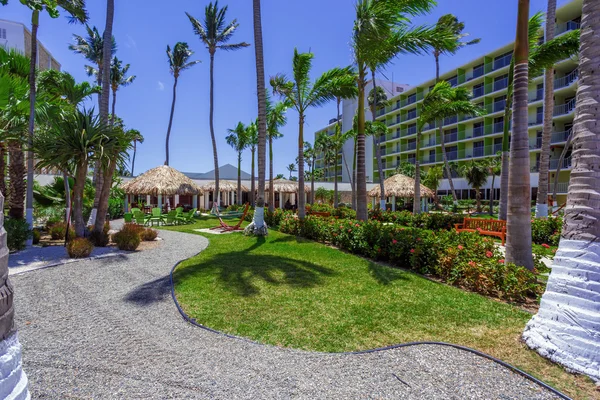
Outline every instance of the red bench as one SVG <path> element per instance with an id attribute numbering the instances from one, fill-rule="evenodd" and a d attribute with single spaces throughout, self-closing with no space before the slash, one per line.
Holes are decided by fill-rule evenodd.
<path id="1" fill-rule="evenodd" d="M 470 232 L 478 232 L 484 235 L 499 237 L 502 241 L 502 246 L 505 246 L 506 232 L 506 221 L 501 220 L 470 218 L 464 218 L 463 224 L 455 224 L 455 229 L 459 232 L 465 231 Z"/>

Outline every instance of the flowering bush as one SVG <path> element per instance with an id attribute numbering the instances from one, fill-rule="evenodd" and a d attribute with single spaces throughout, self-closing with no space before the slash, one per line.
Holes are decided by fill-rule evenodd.
<path id="1" fill-rule="evenodd" d="M 433 230 L 449 230 L 453 228 L 455 224 L 463 222 L 464 216 L 463 214 L 429 213 L 423 213 L 414 215 L 410 212 L 405 210 L 393 212 L 391 211 L 382 211 L 378 209 L 369 211 L 369 219 L 371 219 L 386 223 L 393 223 L 401 225 Z"/>
<path id="2" fill-rule="evenodd" d="M 561 217 L 550 217 L 546 218 L 532 218 L 532 242 L 541 245 L 545 244 L 553 246 L 557 246 L 559 241 L 563 222 Z"/>

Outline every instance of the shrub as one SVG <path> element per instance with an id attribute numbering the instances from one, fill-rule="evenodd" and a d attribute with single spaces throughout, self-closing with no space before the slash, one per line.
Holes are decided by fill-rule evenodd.
<path id="1" fill-rule="evenodd" d="M 124 204 L 122 199 L 118 198 L 109 198 L 108 207 L 107 213 L 109 214 L 109 218 L 112 219 L 116 219 L 122 217 L 124 213 Z"/>
<path id="2" fill-rule="evenodd" d="M 33 233 L 29 228 L 28 223 L 23 219 L 13 219 L 7 218 L 4 222 L 4 227 L 7 232 L 7 245 L 10 250 L 20 250 L 25 249 L 26 241 L 32 237 Z"/>
<path id="3" fill-rule="evenodd" d="M 120 250 L 131 251 L 136 250 L 139 245 L 141 241 L 140 234 L 146 228 L 136 224 L 128 223 L 124 224 L 120 231 L 112 235 L 112 240 L 117 246 Z"/>
<path id="4" fill-rule="evenodd" d="M 33 235 L 33 244 L 39 244 L 41 238 L 41 234 L 40 230 L 36 229 L 34 229 L 32 233 Z"/>
<path id="5" fill-rule="evenodd" d="M 65 222 L 58 222 L 50 226 L 49 231 L 52 240 L 65 240 L 67 226 Z M 69 229 L 69 238 L 71 238 L 75 237 L 75 232 L 72 226 L 70 226 Z"/>
<path id="6" fill-rule="evenodd" d="M 331 213 L 332 216 L 337 217 L 341 219 L 356 219 L 356 211 L 355 211 L 351 208 L 341 204 L 340 203 L 339 207 L 332 210 Z"/>
<path id="7" fill-rule="evenodd" d="M 142 231 L 141 230 L 140 238 L 144 241 L 153 241 L 157 238 L 158 234 L 159 233 L 155 230 L 151 228 L 147 228 Z"/>
<path id="8" fill-rule="evenodd" d="M 109 235 L 103 232 L 98 232 L 92 231 L 91 233 L 90 231 L 89 239 L 92 244 L 97 247 L 105 247 L 109 244 L 110 240 L 110 239 Z"/>
<path id="9" fill-rule="evenodd" d="M 67 247 L 67 252 L 70 258 L 85 258 L 89 257 L 94 247 L 91 241 L 85 238 L 74 238 L 68 242 Z"/>
<path id="10" fill-rule="evenodd" d="M 561 217 L 550 217 L 546 218 L 532 218 L 532 242 L 538 244 L 547 244 L 553 246 L 557 246 L 559 241 L 563 222 Z"/>

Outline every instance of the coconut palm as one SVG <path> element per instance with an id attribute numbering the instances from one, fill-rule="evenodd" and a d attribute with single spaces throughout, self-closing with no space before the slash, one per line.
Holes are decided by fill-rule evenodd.
<path id="1" fill-rule="evenodd" d="M 304 170 L 304 127 L 306 112 L 309 108 L 322 106 L 328 102 L 335 99 L 334 90 L 339 90 L 339 85 L 344 82 L 349 85 L 353 84 L 346 78 L 352 74 L 351 67 L 341 68 L 334 68 L 324 73 L 313 82 L 310 81 L 310 72 L 314 55 L 310 53 L 300 53 L 295 49 L 292 63 L 293 67 L 293 80 L 289 80 L 284 74 L 278 74 L 270 78 L 270 82 L 274 92 L 290 103 L 291 107 L 295 108 L 299 115 L 298 156 L 299 187 L 298 214 L 300 219 L 304 219 L 305 213 Z"/>
<path id="2" fill-rule="evenodd" d="M 292 173 L 298 171 L 297 167 L 296 169 L 296 164 L 292 163 L 293 164 L 289 164 L 286 168 L 288 170 L 289 174 L 289 178 L 291 181 L 292 177 Z"/>
<path id="3" fill-rule="evenodd" d="M 305 171 L 305 179 L 309 179 L 311 182 L 311 190 L 309 198 L 309 204 L 313 205 L 314 201 L 314 191 L 315 173 L 314 175 L 316 158 L 315 149 L 310 142 L 304 142 L 304 159 L 308 166 L 308 171 Z"/>
<path id="4" fill-rule="evenodd" d="M 167 131 L 165 148 L 166 154 L 165 165 L 169 165 L 169 142 L 175 108 L 177 88 L 178 79 L 181 73 L 182 72 L 201 62 L 200 60 L 190 61 L 190 57 L 193 55 L 193 51 L 189 48 L 187 43 L 183 42 L 177 42 L 172 50 L 168 44 L 166 51 L 169 63 L 170 71 L 174 78 L 172 103 L 171 108 L 169 122 Z"/>
<path id="5" fill-rule="evenodd" d="M 491 217 L 494 213 L 495 181 L 496 176 L 501 173 L 501 164 L 502 160 L 501 153 L 498 153 L 495 157 L 485 160 L 487 164 L 488 172 L 492 177 L 491 187 L 490 191 L 489 210 L 489 214 Z"/>
<path id="6" fill-rule="evenodd" d="M 130 67 L 130 63 L 123 66 L 122 61 L 115 56 L 112 60 L 110 68 L 110 84 L 112 92 L 112 102 L 111 123 L 113 126 L 116 115 L 116 104 L 117 92 L 120 87 L 125 87 L 129 85 L 136 79 L 136 75 L 127 76 L 128 71 Z"/>
<path id="7" fill-rule="evenodd" d="M 530 176 L 528 128 L 528 107 L 529 61 L 528 30 L 529 0 L 519 0 L 518 6 L 517 29 L 514 54 L 514 85 L 512 138 L 510 150 L 508 190 L 510 194 L 508 199 L 507 218 L 506 260 L 533 270 L 534 266 L 532 257 L 530 209 L 531 205 Z"/>
<path id="8" fill-rule="evenodd" d="M 443 177 L 443 170 L 442 166 L 436 165 L 429 167 L 423 177 L 423 184 L 429 188 L 434 192 L 434 200 L 435 204 L 439 206 L 439 199 L 437 195 L 438 188 Z M 412 166 L 409 162 L 408 164 Z"/>
<path id="9" fill-rule="evenodd" d="M 452 39 L 445 42 L 440 42 L 434 46 L 433 54 L 435 59 L 436 71 L 436 84 L 440 78 L 440 65 L 439 60 L 441 55 L 454 55 L 462 48 L 471 45 L 479 43 L 481 39 L 477 38 L 469 41 L 462 40 L 470 34 L 463 32 L 465 27 L 464 22 L 460 22 L 457 17 L 451 14 L 446 14 L 439 18 L 436 24 L 436 31 L 442 33 L 451 33 Z M 440 138 L 440 143 L 445 170 L 448 181 L 454 201 L 456 202 L 457 198 L 452 179 L 451 172 L 445 149 L 445 138 L 443 132 L 442 120 L 438 120 L 436 123 L 438 127 L 438 135 Z"/>
<path id="10" fill-rule="evenodd" d="M 477 208 L 477 212 L 480 213 L 481 211 L 481 192 L 480 188 L 487 183 L 488 176 L 489 170 L 488 166 L 486 162 L 472 160 L 467 163 L 460 166 L 459 169 L 460 174 L 464 177 L 469 185 L 475 189 L 476 193 Z"/>
<path id="11" fill-rule="evenodd" d="M 388 106 L 387 96 L 383 88 L 376 86 L 375 78 L 373 77 L 374 88 L 370 92 L 367 100 L 370 108 L 373 119 L 373 121 L 376 121 L 377 111 Z M 385 179 L 384 175 L 380 141 L 381 135 L 372 135 L 373 145 L 375 149 L 375 154 L 379 177 L 380 193 L 385 193 L 385 185 L 384 183 Z M 386 206 L 386 200 L 385 196 L 381 196 L 380 203 L 380 209 L 385 210 Z M 388 132 L 382 134 L 384 135 Z"/>
<path id="12" fill-rule="evenodd" d="M 238 166 L 237 189 L 237 202 L 240 206 L 242 203 L 241 180 L 241 168 L 242 154 L 243 150 L 247 147 L 247 128 L 242 122 L 238 122 L 238 123 L 234 129 L 228 129 L 229 135 L 226 136 L 226 142 L 237 152 L 238 156 Z"/>
<path id="13" fill-rule="evenodd" d="M 214 129 L 214 57 L 217 50 L 230 51 L 235 51 L 250 45 L 244 42 L 232 44 L 230 42 L 239 25 L 236 19 L 228 23 L 226 21 L 226 14 L 228 7 L 219 8 L 218 1 L 208 3 L 205 8 L 204 19 L 203 23 L 186 12 L 195 33 L 205 45 L 209 53 L 210 61 L 210 94 L 209 125 L 213 150 L 215 178 L 215 192 L 219 197 L 219 171 L 217 147 Z M 215 204 L 219 205 L 219 199 L 216 199 Z"/>
<path id="14" fill-rule="evenodd" d="M 286 113 L 289 106 L 286 102 L 277 102 L 274 106 L 271 102 L 268 95 L 266 95 L 267 107 L 267 131 L 269 151 L 269 175 L 270 187 L 272 187 L 274 178 L 273 177 L 273 141 L 282 137 L 284 135 L 278 130 L 282 127 L 287 124 L 287 118 Z M 270 213 L 274 212 L 274 191 L 269 191 L 269 198 L 268 202 Z"/>
<path id="15" fill-rule="evenodd" d="M 420 164 L 419 157 L 421 138 L 421 134 L 425 124 L 460 114 L 477 116 L 484 114 L 484 110 L 474 104 L 470 100 L 471 96 L 469 91 L 462 87 L 452 87 L 447 81 L 442 81 L 437 83 L 425 97 L 423 101 L 421 113 L 417 121 L 416 157 L 415 162 L 415 184 L 413 210 L 415 214 L 420 213 Z"/>
<path id="16" fill-rule="evenodd" d="M 142 144 L 144 142 L 144 138 L 142 134 L 139 131 L 135 130 L 134 131 L 130 130 L 130 133 L 132 137 L 132 141 L 133 153 L 131 167 L 131 176 L 135 176 L 134 173 L 134 168 L 136 155 L 137 147 L 136 149 L 136 144 L 138 143 Z"/>
<path id="17" fill-rule="evenodd" d="M 256 152 L 258 144 L 258 128 L 255 120 L 246 127 L 246 132 L 245 134 L 247 147 L 251 150 L 251 193 L 250 202 L 252 207 L 255 207 L 256 197 L 256 191 L 255 180 L 256 182 L 255 170 Z"/>
<path id="18" fill-rule="evenodd" d="M 277 174 L 275 177 L 276 181 L 278 179 L 285 179 L 285 175 L 283 174 Z"/>
<path id="19" fill-rule="evenodd" d="M 600 146 L 600 111 L 597 106 L 600 83 L 597 77 L 597 67 L 600 63 L 600 18 L 600 2 L 593 0 L 584 0 L 581 27 L 581 41 L 579 73 L 580 83 L 577 94 L 572 157 L 575 171 L 571 176 L 561 238 L 548 281 L 538 312 L 527 325 L 523 337 L 528 345 L 542 355 L 565 366 L 570 370 L 589 375 L 596 381 L 600 380 L 600 343 L 597 326 L 600 315 L 598 308 L 598 298 L 600 254 L 600 210 L 597 205 L 600 198 Z"/>

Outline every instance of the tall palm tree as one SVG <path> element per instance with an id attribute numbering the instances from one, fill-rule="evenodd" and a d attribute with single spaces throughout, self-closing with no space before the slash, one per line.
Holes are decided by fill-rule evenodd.
<path id="1" fill-rule="evenodd" d="M 186 12 L 195 33 L 205 45 L 208 50 L 210 58 L 210 97 L 209 124 L 213 151 L 215 174 L 215 192 L 219 197 L 219 171 L 217 147 L 214 129 L 214 57 L 217 50 L 234 51 L 249 46 L 249 44 L 244 42 L 232 44 L 228 43 L 232 38 L 239 25 L 236 19 L 228 23 L 225 20 L 228 7 L 219 8 L 217 0 L 213 3 L 211 2 L 205 8 L 204 19 L 203 23 L 198 20 Z M 217 197 L 215 204 L 219 205 L 219 200 Z"/>
<path id="2" fill-rule="evenodd" d="M 439 199 L 437 195 L 438 190 L 440 183 L 443 178 L 443 169 L 440 165 L 429 166 L 423 178 L 423 184 L 434 192 L 434 201 L 437 206 L 439 206 Z M 409 165 L 413 165 L 409 163 Z"/>
<path id="3" fill-rule="evenodd" d="M 311 183 L 311 189 L 309 197 L 309 204 L 313 205 L 314 201 L 314 196 L 315 168 L 316 156 L 315 152 L 316 152 L 315 148 L 312 146 L 310 142 L 304 142 L 304 159 L 308 166 L 308 176 L 305 172 L 305 180 L 307 176 Z"/>
<path id="4" fill-rule="evenodd" d="M 295 163 L 291 163 L 285 168 L 288 170 L 289 174 L 289 178 L 291 181 L 292 177 L 292 173 L 298 171 L 298 170 Z"/>
<path id="5" fill-rule="evenodd" d="M 371 111 L 373 121 L 376 121 L 377 111 L 388 106 L 387 96 L 383 88 L 376 86 L 374 70 L 372 70 L 372 76 L 373 88 L 370 92 L 367 100 Z M 373 135 L 372 139 L 375 150 L 376 161 L 378 170 L 379 178 L 380 193 L 385 193 L 385 178 L 383 170 L 383 164 L 380 141 L 380 135 Z M 380 199 L 380 209 L 385 211 L 386 205 L 386 197 L 382 195 Z"/>
<path id="6" fill-rule="evenodd" d="M 295 108 L 299 115 L 298 156 L 298 167 L 299 183 L 298 214 L 300 219 L 304 219 L 305 215 L 304 166 L 304 126 L 306 110 L 312 107 L 319 107 L 334 99 L 334 86 L 337 90 L 342 81 L 350 84 L 346 78 L 353 73 L 351 67 L 341 68 L 334 68 L 324 73 L 313 82 L 310 81 L 310 72 L 314 55 L 310 53 L 300 53 L 295 49 L 292 63 L 293 67 L 293 80 L 289 80 L 284 74 L 278 74 L 270 78 L 270 82 L 274 92 L 288 101 L 291 107 Z"/>
<path id="7" fill-rule="evenodd" d="M 169 122 L 167 131 L 165 148 L 166 154 L 165 165 L 169 165 L 169 142 L 175 108 L 177 88 L 178 79 L 182 71 L 186 70 L 201 62 L 200 60 L 191 61 L 188 59 L 193 55 L 193 51 L 189 48 L 187 43 L 183 42 L 177 42 L 172 50 L 168 44 L 166 51 L 169 63 L 170 71 L 174 78 L 172 103 L 171 108 Z"/>
<path id="8" fill-rule="evenodd" d="M 267 131 L 269 151 L 269 175 L 270 187 L 273 187 L 273 140 L 279 139 L 283 136 L 279 129 L 288 123 L 286 113 L 289 106 L 286 102 L 277 102 L 274 106 L 271 102 L 268 95 L 266 95 L 267 121 Z M 268 202 L 270 213 L 274 212 L 274 191 L 270 190 Z"/>
<path id="9" fill-rule="evenodd" d="M 459 167 L 459 171 L 466 180 L 469 185 L 475 189 L 476 193 L 477 208 L 477 212 L 480 213 L 481 211 L 481 192 L 480 188 L 487 183 L 488 176 L 489 170 L 487 162 L 483 161 L 478 161 L 472 160 L 468 163 L 464 164 Z"/>
<path id="10" fill-rule="evenodd" d="M 471 45 L 479 43 L 481 39 L 477 38 L 469 41 L 462 40 L 470 34 L 463 33 L 465 26 L 464 22 L 460 22 L 457 17 L 452 14 L 447 14 L 440 17 L 436 25 L 436 31 L 441 32 L 446 32 L 452 34 L 452 40 L 441 42 L 434 46 L 433 54 L 435 59 L 436 71 L 436 84 L 440 78 L 440 65 L 439 61 L 441 55 L 454 55 L 462 48 Z M 438 127 L 438 134 L 440 138 L 440 143 L 444 165 L 448 181 L 454 201 L 456 202 L 457 198 L 445 149 L 445 138 L 443 132 L 442 120 L 438 120 L 436 123 Z"/>
<path id="11" fill-rule="evenodd" d="M 256 121 L 252 121 L 246 128 L 246 132 L 245 134 L 247 147 L 250 148 L 251 154 L 251 188 L 250 203 L 252 207 L 255 207 L 256 197 L 256 182 L 255 170 L 256 152 L 258 144 L 258 131 Z"/>
<path id="12" fill-rule="evenodd" d="M 530 212 L 531 202 L 528 127 L 528 104 L 529 36 L 529 0 L 519 0 L 518 6 L 517 29 L 514 54 L 514 87 L 512 137 L 510 152 L 508 189 L 510 194 L 508 199 L 507 220 L 506 260 L 533 270 L 532 245 Z"/>
<path id="13" fill-rule="evenodd" d="M 134 173 L 134 168 L 136 156 L 137 149 L 136 144 L 138 143 L 142 144 L 144 142 L 144 138 L 142 134 L 139 131 L 131 132 L 133 130 L 130 130 L 130 131 L 132 138 L 133 154 L 132 158 L 131 171 L 131 177 L 135 176 Z"/>
<path id="14" fill-rule="evenodd" d="M 439 81 L 425 97 L 423 101 L 421 113 L 417 121 L 416 155 L 420 152 L 421 134 L 425 124 L 434 121 L 461 114 L 478 116 L 484 114 L 484 110 L 471 102 L 471 95 L 469 91 L 462 87 L 452 87 L 447 81 Z M 413 209 L 414 214 L 420 213 L 420 164 L 419 157 L 417 156 L 415 160 L 415 183 Z"/>
<path id="15" fill-rule="evenodd" d="M 238 123 L 234 129 L 228 129 L 229 135 L 226 136 L 226 142 L 237 152 L 238 156 L 238 165 L 237 188 L 237 204 L 242 205 L 241 178 L 241 168 L 242 154 L 243 150 L 247 147 L 247 128 L 242 122 L 238 122 Z"/>
<path id="16" fill-rule="evenodd" d="M 597 205 L 600 198 L 600 111 L 597 106 L 600 99 L 600 84 L 597 67 L 600 63 L 600 18 L 600 2 L 593 0 L 584 0 L 581 27 L 581 41 L 579 73 L 580 84 L 578 88 L 575 119 L 572 157 L 574 166 L 569 187 L 568 197 L 560 243 L 538 312 L 527 325 L 523 337 L 528 345 L 542 355 L 565 366 L 571 370 L 588 375 L 596 381 L 600 381 L 600 343 L 597 326 L 599 321 L 598 298 L 600 254 L 600 209 Z"/>
<path id="17" fill-rule="evenodd" d="M 553 125 L 554 95 L 554 68 L 550 67 L 545 70 L 544 83 L 544 104 L 543 108 L 544 112 L 539 174 L 538 189 L 536 201 L 536 217 L 548 217 L 548 195 L 550 148 Z M 545 40 L 548 41 L 553 39 L 555 35 L 556 0 L 548 0 L 545 29 Z"/>
<path id="18" fill-rule="evenodd" d="M 500 152 L 494 157 L 486 160 L 489 174 L 492 178 L 490 193 L 489 208 L 489 214 L 491 217 L 494 213 L 495 191 L 495 177 L 501 173 L 501 169 L 502 157 Z"/>
<path id="19" fill-rule="evenodd" d="M 136 79 L 136 75 L 127 76 L 130 67 L 130 63 L 123 66 L 122 61 L 115 56 L 112 60 L 110 68 L 110 85 L 112 92 L 112 104 L 111 121 L 111 125 L 113 125 L 115 120 L 116 114 L 116 104 L 117 92 L 120 87 L 125 87 L 129 85 Z"/>

